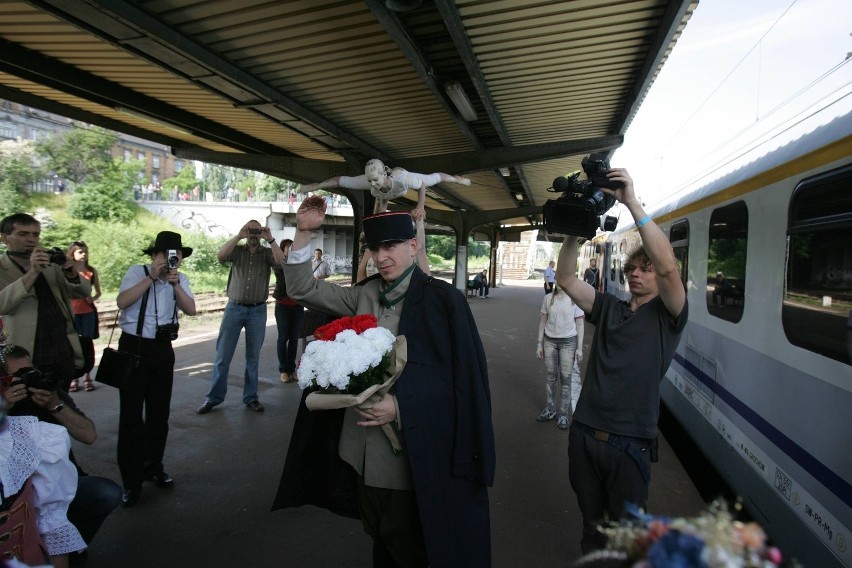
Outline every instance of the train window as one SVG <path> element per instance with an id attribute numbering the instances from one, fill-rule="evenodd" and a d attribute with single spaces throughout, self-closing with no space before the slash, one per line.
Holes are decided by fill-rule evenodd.
<path id="1" fill-rule="evenodd" d="M 689 221 L 684 219 L 673 224 L 670 231 L 670 242 L 674 251 L 682 281 L 686 288 L 688 264 L 689 234 Z"/>
<path id="2" fill-rule="evenodd" d="M 787 265 L 782 312 L 783 327 L 788 340 L 795 345 L 847 364 L 852 364 L 852 195 L 849 190 L 852 179 L 852 165 L 802 181 L 791 198 L 787 245 Z"/>
<path id="3" fill-rule="evenodd" d="M 748 210 L 744 202 L 738 202 L 713 210 L 710 221 L 707 272 L 707 287 L 706 298 L 708 310 L 711 315 L 733 322 L 739 322 L 743 314 L 745 298 L 747 242 L 748 236 Z"/>

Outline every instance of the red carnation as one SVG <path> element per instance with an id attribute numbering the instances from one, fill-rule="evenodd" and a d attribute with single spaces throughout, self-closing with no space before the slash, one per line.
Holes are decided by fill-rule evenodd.
<path id="1" fill-rule="evenodd" d="M 377 318 L 371 314 L 362 314 L 352 317 L 342 317 L 316 329 L 313 336 L 318 340 L 333 341 L 340 332 L 351 329 L 359 334 L 368 329 L 377 327 Z"/>

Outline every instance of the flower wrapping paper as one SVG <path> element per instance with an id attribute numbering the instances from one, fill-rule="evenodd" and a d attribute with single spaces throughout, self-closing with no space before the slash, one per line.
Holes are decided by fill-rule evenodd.
<path id="1" fill-rule="evenodd" d="M 404 336 L 396 336 L 393 342 L 389 356 L 389 366 L 386 372 L 387 379 L 383 383 L 371 386 L 358 394 L 348 394 L 313 392 L 306 397 L 305 404 L 309 410 L 324 410 L 354 407 L 365 409 L 369 408 L 382 399 L 392 387 L 401 374 L 407 362 L 407 344 Z M 402 450 L 402 446 L 396 432 L 390 424 L 380 426 L 390 442 L 394 453 L 399 454 Z M 301 369 L 299 375 L 301 383 L 302 375 Z"/>

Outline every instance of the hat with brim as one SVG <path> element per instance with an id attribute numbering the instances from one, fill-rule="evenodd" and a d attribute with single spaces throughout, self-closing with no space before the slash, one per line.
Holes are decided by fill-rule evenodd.
<path id="1" fill-rule="evenodd" d="M 415 237 L 415 232 L 411 215 L 407 212 L 386 212 L 368 216 L 363 218 L 362 225 L 365 236 L 365 241 L 368 246 L 375 246 L 383 243 L 404 241 Z"/>
<path id="2" fill-rule="evenodd" d="M 157 236 L 153 244 L 142 252 L 147 255 L 157 252 L 181 249 L 183 258 L 189 257 L 192 253 L 193 249 L 189 247 L 182 246 L 181 235 L 175 232 L 167 231 L 161 231 Z"/>

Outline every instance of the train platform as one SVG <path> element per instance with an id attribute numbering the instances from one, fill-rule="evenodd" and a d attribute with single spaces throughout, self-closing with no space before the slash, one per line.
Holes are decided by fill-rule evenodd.
<path id="1" fill-rule="evenodd" d="M 242 405 L 243 341 L 239 344 L 230 372 L 227 400 L 205 416 L 194 412 L 208 390 L 219 320 L 182 324 L 181 337 L 175 343 L 177 361 L 165 468 L 176 480 L 174 489 L 162 489 L 146 483 L 140 502 L 132 509 L 118 508 L 104 524 L 88 551 L 87 568 L 296 566 L 303 567 L 371 567 L 371 543 L 358 521 L 341 517 L 314 507 L 271 511 L 301 393 L 297 384 L 279 382 L 275 349 L 276 331 L 271 307 L 261 359 L 260 399 L 267 411 L 260 415 L 249 411 Z M 489 368 L 497 449 L 496 483 L 490 492 L 493 564 L 497 568 L 524 566 L 569 566 L 580 554 L 581 518 L 568 480 L 567 433 L 556 428 L 555 422 L 539 423 L 535 420 L 544 404 L 544 365 L 534 354 L 543 290 L 541 281 L 507 281 L 492 290 L 489 299 L 468 298 L 484 344 Z M 97 424 L 99 439 L 90 447 L 75 442 L 74 451 L 85 470 L 120 482 L 115 453 L 118 418 L 118 392 L 100 383 L 95 391 L 74 393 L 76 403 Z M 660 461 L 653 465 L 649 509 L 653 514 L 697 515 L 704 503 L 669 445 L 661 438 Z M 591 339 L 591 329 L 586 334 L 587 346 Z"/>

